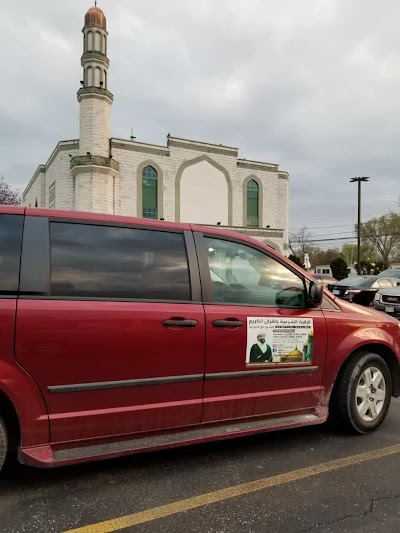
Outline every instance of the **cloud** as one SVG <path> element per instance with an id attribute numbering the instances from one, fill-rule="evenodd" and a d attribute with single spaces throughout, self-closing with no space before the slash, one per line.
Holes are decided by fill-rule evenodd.
<path id="1" fill-rule="evenodd" d="M 262 0 L 200 0 L 196 2 L 151 0 L 133 3 L 129 0 L 99 2 L 107 17 L 109 33 L 110 87 L 115 96 L 112 131 L 114 136 L 129 137 L 132 127 L 139 141 L 165 143 L 165 133 L 240 147 L 240 156 L 278 163 L 291 175 L 291 227 L 352 224 L 357 189 L 347 181 L 355 175 L 370 175 L 373 179 L 363 187 L 363 216 L 368 218 L 395 208 L 394 200 L 399 195 L 400 149 L 398 98 L 400 87 L 400 36 L 398 29 L 400 6 L 395 0 L 386 0 L 384 8 L 372 0 L 320 0 L 275 2 Z M 35 2 L 22 0 L 4 6 L 0 26 L 2 97 L 0 101 L 0 172 L 12 186 L 23 188 L 40 162 L 44 163 L 59 140 L 78 137 L 78 107 L 76 95 L 81 77 L 80 61 L 84 12 L 91 5 L 75 0 L 60 4 L 50 0 Z"/>

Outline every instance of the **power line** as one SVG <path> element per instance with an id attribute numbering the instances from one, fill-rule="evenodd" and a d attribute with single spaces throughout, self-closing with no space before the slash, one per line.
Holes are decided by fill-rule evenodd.
<path id="1" fill-rule="evenodd" d="M 346 240 L 354 240 L 357 238 L 355 237 L 336 237 L 338 238 L 324 239 L 311 239 L 306 242 L 312 243 L 317 242 L 330 242 Z M 369 236 L 365 236 L 364 239 L 368 240 L 369 238 L 374 237 L 383 237 L 400 236 L 400 232 L 396 232 L 392 233 L 382 234 L 377 234 Z"/>
<path id="2" fill-rule="evenodd" d="M 322 237 L 335 236 L 350 235 L 348 234 L 354 235 L 354 231 L 348 231 L 344 232 L 338 232 L 332 233 L 320 234 L 310 235 L 309 237 L 312 239 L 316 237 Z M 296 240 L 295 238 L 294 240 Z"/>
<path id="3" fill-rule="evenodd" d="M 354 225 L 352 224 L 348 224 L 344 225 L 336 225 L 326 226 L 312 227 L 308 227 L 306 226 L 293 228 L 292 231 L 297 229 L 299 230 L 305 228 L 306 230 L 319 229 L 326 229 L 346 227 L 351 227 Z"/>
<path id="4" fill-rule="evenodd" d="M 397 165 L 393 167 L 389 167 L 385 169 L 378 169 L 374 171 L 371 171 L 371 173 L 376 175 L 373 177 L 377 177 L 379 176 L 384 174 L 382 173 L 389 173 L 388 171 L 396 170 L 400 168 L 400 165 Z M 378 172 L 379 174 L 375 174 L 377 173 Z"/>
<path id="5" fill-rule="evenodd" d="M 368 159 L 355 162 L 351 163 L 347 163 L 343 165 L 338 166 L 325 169 L 321 172 L 329 173 L 334 171 L 337 170 L 367 163 L 380 160 L 389 159 L 393 157 L 399 157 L 400 153 L 396 153 L 398 154 L 395 154 L 373 158 Z M 307 174 L 299 174 L 298 177 L 308 177 Z M 320 177 L 320 175 L 315 175 L 312 177 Z"/>
<path id="6" fill-rule="evenodd" d="M 308 240 L 309 243 L 326 242 L 331 242 L 347 240 L 355 240 L 358 238 L 355 236 L 351 237 L 342 237 L 323 239 Z"/>
<path id="7" fill-rule="evenodd" d="M 293 241 L 297 242 L 301 240 L 307 240 L 312 239 L 316 237 L 338 236 L 349 234 L 354 234 L 354 230 L 352 231 L 347 231 L 330 233 L 316 234 L 310 234 L 304 238 L 300 238 L 295 235 L 297 234 L 291 234 L 289 231 L 289 236 L 291 236 Z"/>
<path id="8" fill-rule="evenodd" d="M 340 169 L 342 168 L 346 168 L 350 166 L 360 165 L 361 164 L 379 160 L 387 159 L 400 156 L 400 152 L 396 154 L 389 155 L 385 156 L 382 156 L 378 157 L 351 163 L 347 163 L 338 167 L 334 167 L 330 169 L 327 170 L 328 172 L 334 170 Z"/>
<path id="9" fill-rule="evenodd" d="M 400 164 L 395 166 L 382 169 L 378 169 L 370 171 L 371 177 L 375 178 L 394 173 L 400 169 Z M 323 181 L 323 185 L 330 184 L 328 185 L 337 184 L 344 184 L 346 179 L 349 177 L 343 176 L 341 177 L 333 177 L 329 179 Z M 293 183 L 292 187 L 296 188 L 297 187 L 302 190 L 305 190 L 316 187 L 316 183 L 306 185 Z M 321 178 L 322 172 L 318 176 L 296 175 L 296 178 L 307 178 L 312 180 L 316 178 Z"/>
<path id="10" fill-rule="evenodd" d="M 329 244 L 327 243 L 317 243 L 319 244 L 315 247 L 322 251 L 326 251 L 335 248 L 339 248 L 339 245 L 338 245 L 334 243 Z"/>

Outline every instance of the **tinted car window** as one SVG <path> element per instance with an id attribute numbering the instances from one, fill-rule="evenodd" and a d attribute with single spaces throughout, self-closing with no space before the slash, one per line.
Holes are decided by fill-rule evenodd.
<path id="1" fill-rule="evenodd" d="M 387 277 L 396 278 L 400 278 L 400 269 L 389 269 L 384 271 L 379 274 L 379 277 Z"/>
<path id="2" fill-rule="evenodd" d="M 18 291 L 19 281 L 19 273 L 22 237 L 23 221 L 23 217 L 19 215 L 2 215 L 0 217 L 0 293 L 5 294 L 11 294 Z"/>
<path id="3" fill-rule="evenodd" d="M 205 242 L 208 253 L 208 261 L 212 285 L 214 302 L 249 305 L 288 307 L 305 307 L 305 289 L 303 281 L 295 274 L 276 260 L 257 250 L 240 243 L 205 237 Z"/>
<path id="4" fill-rule="evenodd" d="M 378 279 L 374 276 L 370 276 L 372 277 L 366 279 L 363 283 L 360 283 L 359 287 L 362 288 L 379 288 L 379 283 Z"/>
<path id="5" fill-rule="evenodd" d="M 62 223 L 52 223 L 50 227 L 51 247 L 51 294 L 56 296 L 142 299 L 147 300 L 190 300 L 191 295 L 186 251 L 183 234 L 128 228 Z"/>
<path id="6" fill-rule="evenodd" d="M 362 285 L 366 285 L 369 286 L 372 278 L 367 276 L 352 276 L 339 281 L 334 283 L 336 285 L 350 287 L 354 287 Z"/>

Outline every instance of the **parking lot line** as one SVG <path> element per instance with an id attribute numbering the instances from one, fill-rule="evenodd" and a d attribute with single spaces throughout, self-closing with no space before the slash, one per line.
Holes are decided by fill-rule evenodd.
<path id="1" fill-rule="evenodd" d="M 157 507 L 113 519 L 66 531 L 63 533 L 109 533 L 118 531 L 141 524 L 146 523 L 197 508 L 231 499 L 240 496 L 300 480 L 362 463 L 400 453 L 400 444 L 342 458 L 265 478 L 229 487 Z"/>

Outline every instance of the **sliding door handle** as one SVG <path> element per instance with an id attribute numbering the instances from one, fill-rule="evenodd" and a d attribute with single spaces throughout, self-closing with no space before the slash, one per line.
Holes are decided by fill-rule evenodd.
<path id="1" fill-rule="evenodd" d="M 170 318 L 172 319 L 164 320 L 162 323 L 163 326 L 168 327 L 184 327 L 188 328 L 195 327 L 199 324 L 197 320 L 186 319 L 180 318 Z"/>
<path id="2" fill-rule="evenodd" d="M 244 326 L 244 322 L 236 319 L 226 319 L 222 320 L 216 320 L 212 322 L 213 327 L 226 328 L 235 328 Z"/>

